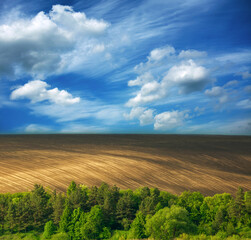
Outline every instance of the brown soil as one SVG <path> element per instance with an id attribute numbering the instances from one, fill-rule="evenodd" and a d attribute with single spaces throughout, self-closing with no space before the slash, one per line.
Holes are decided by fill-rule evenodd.
<path id="1" fill-rule="evenodd" d="M 199 191 L 206 195 L 225 192 L 234 193 L 239 185 L 247 190 L 251 189 L 251 137 L 238 136 L 170 135 L 7 135 L 1 135 L 0 140 L 0 193 L 26 191 L 32 189 L 35 183 L 42 184 L 56 190 L 64 191 L 72 180 L 85 185 L 99 185 L 103 182 L 116 185 L 123 189 L 128 188 L 134 189 L 141 186 L 157 187 L 162 190 L 177 194 L 186 190 Z"/>

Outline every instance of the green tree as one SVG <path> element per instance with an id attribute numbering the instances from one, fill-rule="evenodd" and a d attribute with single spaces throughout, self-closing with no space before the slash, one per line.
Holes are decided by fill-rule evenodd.
<path id="1" fill-rule="evenodd" d="M 65 196 L 61 193 L 58 194 L 54 193 L 52 201 L 53 213 L 53 219 L 54 223 L 58 225 L 60 221 L 60 219 L 63 213 L 65 204 Z"/>
<path id="2" fill-rule="evenodd" d="M 68 232 L 70 223 L 71 223 L 71 207 L 70 209 L 69 204 L 66 204 L 65 208 L 61 217 L 61 219 L 59 223 L 59 231 L 62 232 Z"/>
<path id="3" fill-rule="evenodd" d="M 96 186 L 92 186 L 89 190 L 88 197 L 88 204 L 89 208 L 94 207 L 92 206 L 98 205 L 98 188 Z"/>
<path id="4" fill-rule="evenodd" d="M 16 205 L 16 211 L 17 223 L 17 227 L 18 231 L 25 231 L 30 228 L 33 224 L 33 213 L 31 207 L 30 194 L 25 193 L 17 202 Z"/>
<path id="5" fill-rule="evenodd" d="M 4 233 L 4 224 L 6 224 L 6 219 L 5 219 L 7 214 L 9 202 L 9 194 L 0 194 L 0 235 Z"/>
<path id="6" fill-rule="evenodd" d="M 76 209 L 80 207 L 82 209 L 86 209 L 87 207 L 87 202 L 88 198 L 86 190 L 81 187 L 80 185 L 76 185 L 76 184 L 73 180 L 67 190 L 67 196 L 69 203 L 73 209 Z"/>
<path id="7" fill-rule="evenodd" d="M 118 223 L 122 225 L 122 220 L 127 218 L 130 223 L 134 220 L 136 212 L 138 207 L 137 202 L 137 200 L 133 194 L 133 193 L 130 189 L 129 191 L 125 191 L 123 195 L 119 200 L 117 204 L 116 211 L 116 215 Z"/>
<path id="8" fill-rule="evenodd" d="M 52 238 L 51 237 L 54 233 L 56 229 L 56 228 L 52 220 L 48 221 L 45 225 L 44 229 L 43 238 L 48 239 Z"/>
<path id="9" fill-rule="evenodd" d="M 189 218 L 189 214 L 186 209 L 183 208 L 178 206 L 173 206 L 170 208 L 166 207 L 166 208 L 160 210 L 151 218 L 146 222 L 146 231 L 149 236 L 155 239 L 159 239 L 163 240 L 172 239 L 178 236 L 182 233 L 189 233 L 195 230 L 195 225 L 191 222 Z"/>
<path id="10" fill-rule="evenodd" d="M 83 239 L 99 239 L 101 234 L 103 230 L 103 221 L 104 219 L 102 210 L 100 206 L 96 205 L 97 206 L 92 207 L 91 211 L 86 215 L 85 222 L 82 226 L 81 229 L 81 234 Z"/>
<path id="11" fill-rule="evenodd" d="M 104 200 L 103 209 L 105 225 L 111 227 L 116 227 L 116 208 L 119 197 L 119 188 L 116 187 L 116 186 L 112 186 L 114 187 L 108 189 L 105 194 L 104 196 Z"/>
<path id="12" fill-rule="evenodd" d="M 151 215 L 155 214 L 155 210 L 157 203 L 158 203 L 154 197 L 150 196 L 149 196 L 145 198 L 141 201 L 139 208 L 139 212 L 140 210 L 145 216 L 149 214 Z"/>
<path id="13" fill-rule="evenodd" d="M 136 215 L 136 217 L 133 222 L 132 221 L 131 227 L 128 234 L 128 238 L 131 239 L 141 239 L 146 237 L 145 232 L 145 228 L 146 220 L 144 215 L 139 211 Z"/>
<path id="14" fill-rule="evenodd" d="M 68 225 L 68 233 L 71 238 L 76 239 L 80 239 L 80 219 L 82 215 L 83 211 L 82 212 L 81 208 L 76 208 L 78 209 L 74 209 L 71 216 L 71 220 Z"/>
<path id="15" fill-rule="evenodd" d="M 244 192 L 243 188 L 239 187 L 236 193 L 236 199 L 235 197 L 236 207 L 237 219 L 241 222 L 243 222 L 243 218 L 245 214 L 244 215 L 245 207 L 244 196 Z"/>
<path id="16" fill-rule="evenodd" d="M 150 189 L 147 187 L 141 187 L 143 188 L 139 188 L 134 191 L 134 193 L 137 197 L 138 196 L 140 202 L 146 198 L 146 197 L 150 196 Z"/>
<path id="17" fill-rule="evenodd" d="M 16 230 L 16 206 L 12 201 L 12 199 L 9 203 L 8 209 L 5 219 L 6 223 L 5 225 L 5 229 L 6 229 L 12 232 Z"/>
<path id="18" fill-rule="evenodd" d="M 219 207 L 215 215 L 215 219 L 212 224 L 213 228 L 215 231 L 216 232 L 220 230 L 224 230 L 224 228 L 226 225 L 226 224 L 224 225 L 226 218 L 225 220 L 226 216 L 226 212 L 225 207 L 221 206 L 222 207 Z"/>
<path id="19" fill-rule="evenodd" d="M 201 217 L 200 208 L 202 204 L 204 199 L 203 195 L 199 192 L 195 192 L 185 191 L 178 197 L 177 204 L 178 205 L 185 208 L 189 213 L 189 216 L 192 221 L 197 224 L 201 221 Z"/>
<path id="20" fill-rule="evenodd" d="M 46 222 L 49 218 L 50 220 L 50 214 L 51 216 L 53 210 L 51 205 L 49 203 L 50 196 L 45 190 L 43 187 L 43 186 L 35 184 L 34 188 L 31 193 L 31 209 L 33 213 L 33 225 L 35 228 L 39 228 L 43 227 Z"/>

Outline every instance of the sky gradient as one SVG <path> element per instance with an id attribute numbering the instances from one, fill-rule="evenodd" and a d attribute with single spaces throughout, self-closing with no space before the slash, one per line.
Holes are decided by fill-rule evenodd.
<path id="1" fill-rule="evenodd" d="M 183 134 L 224 134 L 251 135 L 251 3 L 247 0 L 165 0 L 127 1 L 115 0 L 97 1 L 1 0 L 0 5 L 0 133 L 172 133 Z"/>

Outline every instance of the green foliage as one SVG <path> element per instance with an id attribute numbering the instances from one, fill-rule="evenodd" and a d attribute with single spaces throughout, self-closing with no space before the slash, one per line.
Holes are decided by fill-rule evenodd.
<path id="1" fill-rule="evenodd" d="M 61 217 L 61 219 L 59 223 L 59 231 L 62 232 L 67 232 L 68 230 L 69 224 L 70 226 L 71 216 L 71 210 L 68 204 L 67 204 L 65 208 Z"/>
<path id="2" fill-rule="evenodd" d="M 79 208 L 85 209 L 87 206 L 87 193 L 86 189 L 82 188 L 80 185 L 76 185 L 76 184 L 73 180 L 67 190 L 67 199 L 69 204 L 71 208 L 75 209 L 81 207 Z"/>
<path id="3" fill-rule="evenodd" d="M 103 222 L 104 218 L 102 210 L 100 206 L 96 205 L 97 206 L 92 207 L 91 211 L 86 215 L 85 222 L 81 228 L 81 232 L 83 240 L 84 239 L 99 239 L 99 236 L 102 232 L 104 225 L 103 227 Z"/>
<path id="4" fill-rule="evenodd" d="M 117 187 L 104 183 L 99 187 L 88 187 L 71 182 L 66 194 L 46 190 L 40 185 L 35 185 L 31 192 L 10 194 L 0 194 L 0 240 L 5 239 L 33 239 L 75 240 L 94 239 L 140 239 L 145 238 L 164 239 L 199 239 L 203 240 L 230 239 L 251 239 L 251 191 L 245 192 L 242 188 L 238 188 L 235 198 L 226 193 L 215 195 L 211 197 L 204 197 L 201 193 L 187 191 L 178 196 L 153 188 L 144 187 L 134 190 L 121 190 Z"/>
<path id="5" fill-rule="evenodd" d="M 61 233 L 63 232 L 56 234 L 51 237 L 51 240 L 70 240 L 70 237 L 65 233 Z"/>
<path id="6" fill-rule="evenodd" d="M 65 204 L 65 198 L 63 194 L 62 193 L 56 194 L 56 192 L 54 192 L 51 199 L 53 210 L 53 220 L 55 224 L 59 224 L 61 216 L 62 216 Z"/>
<path id="7" fill-rule="evenodd" d="M 45 224 L 43 236 L 44 239 L 50 239 L 52 235 L 53 235 L 56 229 L 54 224 L 52 220 L 49 221 Z"/>
<path id="8" fill-rule="evenodd" d="M 110 229 L 106 227 L 104 227 L 102 232 L 101 232 L 99 236 L 101 240 L 102 239 L 110 239 L 112 234 L 111 233 Z"/>
<path id="9" fill-rule="evenodd" d="M 177 204 L 178 205 L 185 208 L 189 213 L 190 217 L 191 220 L 196 224 L 198 224 L 201 220 L 201 215 L 200 208 L 203 202 L 204 198 L 202 194 L 198 192 L 193 192 L 185 191 L 178 197 Z"/>
<path id="10" fill-rule="evenodd" d="M 0 236 L 0 240 L 39 240 L 40 238 L 39 234 L 31 232 L 29 233 L 21 233 L 6 235 Z"/>
<path id="11" fill-rule="evenodd" d="M 111 238 L 109 239 L 112 240 L 123 240 L 127 239 L 128 232 L 126 231 L 121 230 L 118 230 L 114 231 L 114 232 Z"/>
<path id="12" fill-rule="evenodd" d="M 136 217 L 132 223 L 131 226 L 130 230 L 128 234 L 128 238 L 131 239 L 141 239 L 146 237 L 145 231 L 145 227 L 146 221 L 145 216 L 139 211 L 136 215 Z"/>
<path id="13" fill-rule="evenodd" d="M 161 239 L 163 240 L 168 239 L 172 239 L 176 237 L 182 233 L 188 233 L 194 231 L 195 227 L 191 222 L 189 218 L 189 214 L 186 209 L 183 208 L 178 206 L 173 206 L 170 208 L 166 207 L 166 208 L 160 210 L 151 218 L 147 221 L 146 226 L 146 231 L 149 236 L 155 239 Z"/>
<path id="14" fill-rule="evenodd" d="M 137 203 L 137 199 L 131 190 L 128 191 L 125 191 L 118 201 L 116 209 L 116 214 L 118 223 L 120 223 L 122 227 L 125 224 L 121 224 L 126 221 L 122 219 L 127 219 L 129 222 L 129 224 L 134 220 L 136 212 L 138 207 Z"/>
<path id="15" fill-rule="evenodd" d="M 34 190 L 32 190 L 30 198 L 31 210 L 33 213 L 33 224 L 32 224 L 34 228 L 38 228 L 41 226 L 43 226 L 48 219 L 51 214 L 53 210 L 50 204 L 49 203 L 50 196 L 49 193 L 47 193 L 43 187 L 44 186 L 38 185 L 37 184 L 34 186 Z"/>

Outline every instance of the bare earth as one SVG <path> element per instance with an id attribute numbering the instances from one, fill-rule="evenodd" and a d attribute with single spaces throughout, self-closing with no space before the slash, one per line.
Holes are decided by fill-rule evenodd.
<path id="1" fill-rule="evenodd" d="M 60 191 L 64 191 L 72 180 L 85 185 L 99 185 L 103 182 L 116 185 L 123 189 L 128 188 L 134 189 L 143 186 L 156 187 L 177 194 L 186 190 L 199 191 L 206 195 L 225 192 L 234 193 L 239 185 L 246 190 L 251 190 L 251 137 L 229 136 L 217 136 L 167 135 L 7 135 L 0 135 L 0 193 L 26 191 L 32 189 L 35 183 L 41 184 Z"/>

